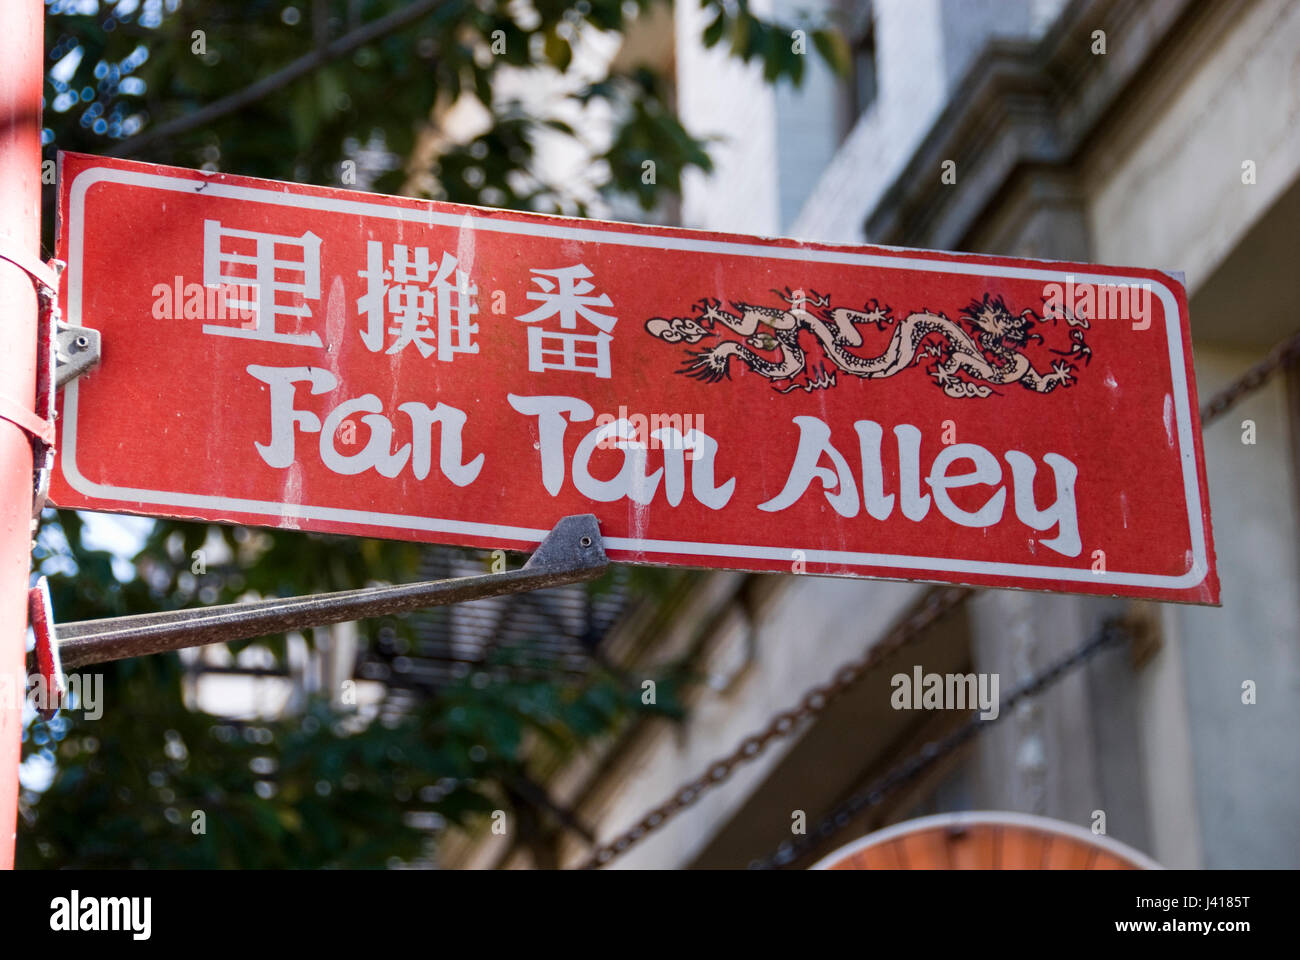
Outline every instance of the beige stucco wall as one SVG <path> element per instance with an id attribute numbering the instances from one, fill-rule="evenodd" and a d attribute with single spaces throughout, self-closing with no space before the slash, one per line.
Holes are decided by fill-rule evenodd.
<path id="1" fill-rule="evenodd" d="M 1287 189 L 1300 169 L 1300 5 L 1291 0 L 1259 0 L 1250 4 L 1220 4 L 1224 14 L 1199 39 L 1204 54 L 1157 78 L 1126 118 L 1098 142 L 1088 161 L 1089 220 L 1096 262 L 1142 266 L 1183 271 L 1193 294 L 1251 226 Z M 1243 161 L 1255 162 L 1256 184 L 1242 184 Z"/>
<path id="2" fill-rule="evenodd" d="M 1163 611 L 1166 647 L 1141 676 L 1140 727 L 1155 857 L 1168 866 L 1295 867 L 1300 860 L 1300 825 L 1295 798 L 1300 791 L 1300 758 L 1293 741 L 1300 724 L 1300 602 L 1291 429 L 1279 379 L 1205 429 L 1204 440 L 1223 601 L 1221 610 L 1167 606 Z M 1099 262 L 1144 265 L 1185 271 L 1193 310 L 1193 331 L 1208 331 L 1216 340 L 1231 338 L 1232 317 L 1196 318 L 1196 295 L 1216 281 L 1215 270 L 1300 176 L 1300 3 L 1260 0 L 1253 4 L 1229 5 L 1198 39 L 1203 55 L 1157 78 L 1148 97 L 1108 134 L 1086 172 L 1094 256 Z M 1228 347 L 1199 338 L 1193 349 L 1202 401 L 1258 360 L 1264 351 Z M 1232 295 L 1243 311 L 1271 285 L 1263 274 Z M 1241 684 L 1250 679 L 1258 685 L 1257 704 L 1243 705 Z M 1242 444 L 1242 421 L 1256 424 L 1256 444 Z M 1242 183 L 1244 161 L 1254 161 L 1255 184 Z M 1273 331 L 1275 341 L 1294 333 L 1294 322 Z M 1300 228 L 1291 234 L 1300 251 Z"/>
<path id="3" fill-rule="evenodd" d="M 675 789 L 707 770 L 710 763 L 734 749 L 747 736 L 762 730 L 776 711 L 793 706 L 808 688 L 824 683 L 839 664 L 862 655 L 869 645 L 871 629 L 886 625 L 906 611 L 925 588 L 918 585 L 793 576 L 756 626 L 752 663 L 725 692 L 706 691 L 692 706 L 688 723 L 680 725 L 663 724 L 635 747 L 629 767 L 620 771 L 616 790 L 601 803 L 582 808 L 582 816 L 599 825 L 600 839 L 606 840 L 631 826 L 653 806 L 670 797 Z M 741 767 L 724 785 L 708 793 L 688 811 L 613 863 L 628 868 L 673 868 L 688 865 L 800 737 L 796 735 L 775 741 L 760 758 Z M 720 646 L 735 637 L 719 636 Z"/>

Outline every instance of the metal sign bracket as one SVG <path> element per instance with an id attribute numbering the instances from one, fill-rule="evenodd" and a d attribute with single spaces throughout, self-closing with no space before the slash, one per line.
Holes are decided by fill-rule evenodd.
<path id="1" fill-rule="evenodd" d="M 38 629 L 36 659 L 46 663 L 60 662 L 63 669 L 220 642 L 240 640 L 288 631 L 475 600 L 596 579 L 609 567 L 595 516 L 586 513 L 560 519 L 522 568 L 478 576 L 145 614 L 70 623 Z M 38 663 L 29 660 L 29 669 L 40 669 Z M 40 650 L 42 634 L 49 649 Z"/>
<path id="2" fill-rule="evenodd" d="M 56 388 L 64 385 L 87 371 L 99 362 L 101 349 L 100 333 L 92 328 L 70 325 L 58 318 L 54 329 L 55 369 L 54 382 Z"/>
<path id="3" fill-rule="evenodd" d="M 63 323 L 58 302 L 59 287 L 65 264 L 57 259 L 44 263 L 19 248 L 6 237 L 0 235 L 0 259 L 19 267 L 31 280 L 38 296 L 36 403 L 35 410 L 30 410 L 22 403 L 0 395 L 0 417 L 17 425 L 30 436 L 33 447 L 33 499 L 32 518 L 33 532 L 46 501 L 55 448 L 55 393 L 57 389 L 94 366 L 100 359 L 100 333 L 92 329 Z"/>

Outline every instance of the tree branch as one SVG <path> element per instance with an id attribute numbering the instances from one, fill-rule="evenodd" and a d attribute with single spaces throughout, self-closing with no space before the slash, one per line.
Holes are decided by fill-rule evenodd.
<path id="1" fill-rule="evenodd" d="M 131 157 L 162 140 L 203 126 L 260 100 L 328 63 L 346 56 L 361 47 L 407 26 L 438 7 L 445 0 L 415 0 L 407 6 L 370 22 L 295 60 L 281 69 L 248 86 L 193 112 L 174 119 L 126 140 L 105 151 L 106 156 Z"/>

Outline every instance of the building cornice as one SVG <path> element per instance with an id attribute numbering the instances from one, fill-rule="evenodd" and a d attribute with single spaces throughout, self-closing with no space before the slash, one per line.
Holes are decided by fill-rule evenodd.
<path id="1" fill-rule="evenodd" d="M 1195 0 L 1073 0 L 1039 42 L 992 40 L 954 90 L 946 108 L 865 222 L 865 235 L 871 243 L 961 250 L 980 225 L 980 219 L 1023 168 L 1071 168 L 1094 132 L 1181 21 L 1191 13 Z M 1095 30 L 1105 32 L 1106 54 L 1092 54 Z M 954 185 L 941 182 L 945 161 L 956 163 Z"/>

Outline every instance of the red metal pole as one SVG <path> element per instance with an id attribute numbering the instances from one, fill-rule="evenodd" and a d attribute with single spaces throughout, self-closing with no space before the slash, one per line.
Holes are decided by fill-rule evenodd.
<path id="1" fill-rule="evenodd" d="M 32 449 L 29 434 L 8 419 L 0 419 L 0 686 L 0 851 L 0 869 L 13 868 L 17 806 L 22 696 L 25 689 L 25 649 L 32 499 Z M 40 142 L 43 52 L 43 0 L 4 0 L 0 5 L 0 150 L 0 234 L 11 248 L 39 258 L 41 169 Z M 32 280 L 23 270 L 4 259 L 0 262 L 0 395 L 32 411 L 35 400 L 37 300 Z"/>

